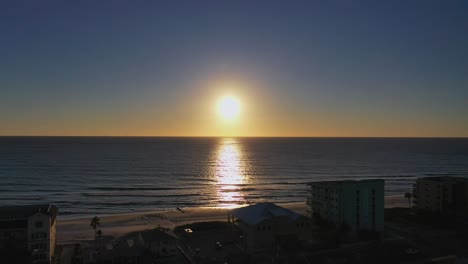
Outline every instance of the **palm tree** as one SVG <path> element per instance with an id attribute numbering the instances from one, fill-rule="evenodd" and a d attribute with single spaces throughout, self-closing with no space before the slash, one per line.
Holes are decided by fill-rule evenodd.
<path id="1" fill-rule="evenodd" d="M 413 198 L 413 194 L 408 192 L 407 193 L 406 192 L 404 196 L 407 200 L 408 199 L 409 208 L 411 208 L 411 198 Z"/>
<path id="2" fill-rule="evenodd" d="M 101 230 L 97 230 L 96 234 L 97 232 L 97 237 L 98 239 L 102 237 L 103 234 Z"/>
<path id="3" fill-rule="evenodd" d="M 101 226 L 100 219 L 96 216 L 93 218 L 92 218 L 90 226 L 94 229 L 95 246 L 95 250 L 98 258 L 99 258 L 99 252 L 97 242 L 98 237 L 100 238 L 102 235 L 102 231 L 97 227 Z"/>
<path id="4" fill-rule="evenodd" d="M 99 258 L 101 253 L 102 247 L 101 243 L 100 241 L 103 234 L 104 233 L 100 230 L 97 230 L 96 233 L 97 238 L 96 243 L 96 247 L 97 257 Z"/>
<path id="5" fill-rule="evenodd" d="M 96 216 L 93 218 L 92 218 L 90 226 L 94 229 L 95 236 L 95 240 L 96 240 L 98 233 L 98 231 L 101 231 L 97 229 L 99 228 L 98 227 L 102 224 L 100 224 L 100 219 Z"/>

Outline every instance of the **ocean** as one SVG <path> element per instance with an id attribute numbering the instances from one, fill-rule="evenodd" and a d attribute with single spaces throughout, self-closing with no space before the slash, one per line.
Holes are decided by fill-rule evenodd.
<path id="1" fill-rule="evenodd" d="M 468 177 L 468 138 L 451 139 L 447 138 L 180 138 L 158 137 L 0 137 L 0 205 L 18 205 L 40 203 L 55 203 L 59 208 L 61 218 L 68 218 L 173 209 L 177 207 L 232 207 L 265 201 L 281 203 L 292 202 L 305 202 L 308 189 L 306 182 L 328 180 L 385 178 L 385 195 L 400 195 L 412 189 L 412 185 L 417 177 L 447 175 Z"/>

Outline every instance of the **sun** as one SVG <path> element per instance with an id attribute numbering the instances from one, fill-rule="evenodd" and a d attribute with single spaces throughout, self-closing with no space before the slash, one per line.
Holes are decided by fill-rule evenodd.
<path id="1" fill-rule="evenodd" d="M 241 109 L 240 108 L 240 103 L 238 99 L 232 96 L 228 96 L 221 98 L 218 103 L 218 112 L 221 117 L 226 120 L 232 120 L 236 118 L 239 114 Z"/>

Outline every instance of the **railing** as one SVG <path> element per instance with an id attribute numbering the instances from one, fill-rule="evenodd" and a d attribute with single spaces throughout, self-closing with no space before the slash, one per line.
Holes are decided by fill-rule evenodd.
<path id="1" fill-rule="evenodd" d="M 193 253 L 189 247 L 188 247 L 184 244 L 180 242 L 176 244 L 178 248 L 187 260 L 189 263 L 194 264 L 195 262 L 192 257 L 193 255 Z"/>

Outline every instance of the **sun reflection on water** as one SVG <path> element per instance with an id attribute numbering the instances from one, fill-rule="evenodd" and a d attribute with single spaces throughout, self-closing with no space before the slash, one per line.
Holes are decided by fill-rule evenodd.
<path id="1" fill-rule="evenodd" d="M 247 176 L 245 174 L 245 167 L 242 150 L 235 139 L 224 139 L 221 143 L 218 149 L 217 154 L 216 178 L 218 201 L 220 207 L 229 208 L 235 207 L 246 202 L 241 190 L 242 186 L 248 182 Z"/>

